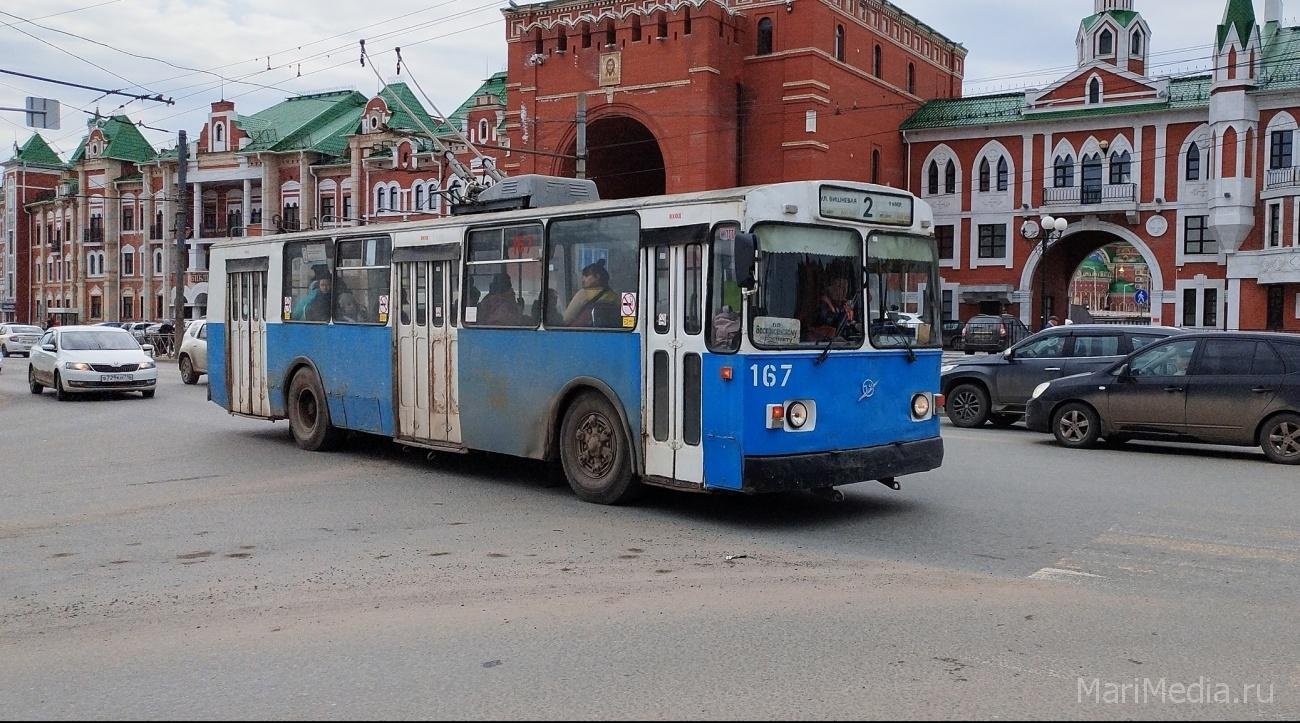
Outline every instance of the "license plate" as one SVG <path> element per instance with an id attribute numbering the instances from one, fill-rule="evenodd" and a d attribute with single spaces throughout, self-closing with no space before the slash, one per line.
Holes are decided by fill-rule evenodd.
<path id="1" fill-rule="evenodd" d="M 133 381 L 133 375 L 127 374 L 103 374 L 100 378 L 101 382 L 109 383 L 114 382 L 128 382 Z"/>

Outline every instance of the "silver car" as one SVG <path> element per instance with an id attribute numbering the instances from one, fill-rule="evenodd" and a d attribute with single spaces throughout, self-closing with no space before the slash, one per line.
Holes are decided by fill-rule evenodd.
<path id="1" fill-rule="evenodd" d="M 50 329 L 31 350 L 28 378 L 31 393 L 40 395 L 46 387 L 52 387 L 61 402 L 74 393 L 111 391 L 128 392 L 141 392 L 146 399 L 155 396 L 157 373 L 156 364 L 127 330 L 98 326 L 67 326 Z"/>
<path id="2" fill-rule="evenodd" d="M 44 330 L 37 326 L 14 324 L 0 325 L 0 355 L 7 356 L 18 354 L 29 355 L 31 347 L 38 342 Z"/>
<path id="3" fill-rule="evenodd" d="M 189 325 L 186 329 L 183 337 L 178 358 L 179 362 L 179 368 L 183 382 L 188 385 L 196 384 L 201 376 L 207 373 L 207 324 L 205 320 L 197 320 Z"/>

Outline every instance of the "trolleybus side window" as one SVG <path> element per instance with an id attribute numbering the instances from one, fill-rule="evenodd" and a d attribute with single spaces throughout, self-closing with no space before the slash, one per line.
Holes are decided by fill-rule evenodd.
<path id="1" fill-rule="evenodd" d="M 558 220 L 548 226 L 548 298 L 545 305 L 546 325 L 550 328 L 572 328 L 630 330 L 635 329 L 637 314 L 639 217 L 634 214 Z"/>
<path id="2" fill-rule="evenodd" d="M 703 261 L 703 244 L 688 244 L 685 248 L 685 292 L 684 331 L 689 335 L 699 335 L 703 330 L 702 307 L 704 290 L 703 281 L 704 266 Z"/>
<path id="3" fill-rule="evenodd" d="M 339 240 L 336 247 L 336 268 L 333 292 L 334 297 L 333 318 L 336 323 L 387 324 L 390 307 L 390 240 L 385 237 Z"/>
<path id="4" fill-rule="evenodd" d="M 708 345 L 710 350 L 717 353 L 736 353 L 739 349 L 742 336 L 742 314 L 743 294 L 735 276 L 734 243 L 739 227 L 735 224 L 724 224 L 715 228 L 712 247 L 709 301 L 709 322 Z"/>
<path id="5" fill-rule="evenodd" d="M 282 319 L 286 321 L 329 322 L 333 300 L 333 276 L 328 251 L 328 242 L 322 241 L 289 242 L 284 245 Z"/>
<path id="6" fill-rule="evenodd" d="M 527 328 L 536 328 L 538 319 L 530 313 L 542 295 L 542 226 L 537 223 L 500 228 L 475 230 L 469 233 L 464 300 L 464 323 L 468 326 Z"/>

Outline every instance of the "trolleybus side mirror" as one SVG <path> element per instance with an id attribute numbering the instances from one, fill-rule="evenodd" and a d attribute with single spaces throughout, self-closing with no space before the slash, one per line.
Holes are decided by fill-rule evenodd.
<path id="1" fill-rule="evenodd" d="M 757 236 L 753 234 L 737 234 L 734 241 L 734 252 L 733 256 L 735 268 L 735 277 L 739 286 L 744 289 L 751 289 L 757 284 L 754 275 L 754 270 L 757 256 L 758 240 Z"/>

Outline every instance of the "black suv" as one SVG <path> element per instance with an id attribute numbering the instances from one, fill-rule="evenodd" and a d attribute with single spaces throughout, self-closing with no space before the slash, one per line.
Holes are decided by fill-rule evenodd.
<path id="1" fill-rule="evenodd" d="M 1050 328 L 1030 337 L 1001 354 L 963 361 L 942 367 L 941 388 L 946 397 L 947 414 L 954 425 L 967 428 L 978 427 L 990 421 L 999 426 L 1009 426 L 1020 420 L 1033 391 L 1039 384 L 1064 377 L 1098 370 L 1107 367 L 1133 351 L 1182 332 L 1168 327 L 1113 325 L 1076 325 Z"/>
<path id="2" fill-rule="evenodd" d="M 978 351 L 994 353 L 1001 352 L 1029 336 L 1029 329 L 1016 317 L 1009 314 L 994 315 L 990 314 L 979 314 L 966 321 L 962 329 L 961 349 L 969 355 L 973 355 Z"/>

